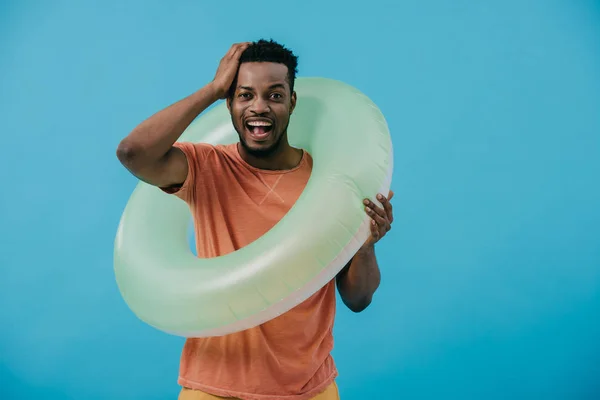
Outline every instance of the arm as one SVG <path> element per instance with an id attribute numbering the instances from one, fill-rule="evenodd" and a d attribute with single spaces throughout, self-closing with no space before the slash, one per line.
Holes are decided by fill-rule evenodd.
<path id="1" fill-rule="evenodd" d="M 117 149 L 117 156 L 120 161 L 133 175 L 150 184 L 161 187 L 166 187 L 183 183 L 187 175 L 187 161 L 184 153 L 173 145 L 193 120 L 217 99 L 216 92 L 213 86 L 209 84 L 195 93 L 160 111 L 141 123 L 126 137 L 121 141 Z"/>
<path id="2" fill-rule="evenodd" d="M 362 248 L 357 253 L 338 275 L 336 281 L 338 290 L 345 305 L 354 312 L 361 312 L 370 305 L 372 298 L 380 283 L 380 272 L 376 257 L 374 248 L 371 246 L 366 248 Z"/>
<path id="3" fill-rule="evenodd" d="M 116 153 L 119 160 L 133 175 L 150 184 L 161 187 L 167 187 L 181 184 L 186 180 L 188 168 L 186 157 L 182 151 L 172 146 L 196 117 L 217 100 L 225 97 L 237 72 L 240 54 L 247 48 L 248 43 L 234 44 L 229 51 L 221 61 L 214 80 L 196 92 L 151 116 L 140 124 L 127 136 L 119 144 Z"/>
<path id="4" fill-rule="evenodd" d="M 337 287 L 343 302 L 348 308 L 354 312 L 361 312 L 369 306 L 372 300 L 373 295 L 379 286 L 381 277 L 374 246 L 390 230 L 393 219 L 392 206 L 390 202 L 394 193 L 390 191 L 389 198 L 379 195 L 379 200 L 382 204 L 383 208 L 377 206 L 367 199 L 365 202 L 365 208 L 367 213 L 371 218 L 371 234 L 369 238 L 357 253 L 337 276 L 336 279 Z"/>

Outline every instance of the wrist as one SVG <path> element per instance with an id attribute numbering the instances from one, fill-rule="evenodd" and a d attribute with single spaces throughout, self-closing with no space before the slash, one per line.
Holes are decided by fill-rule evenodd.
<path id="1" fill-rule="evenodd" d="M 219 92 L 217 87 L 213 84 L 210 83 L 193 93 L 188 98 L 195 113 L 199 114 L 211 105 L 219 100 Z"/>
<path id="2" fill-rule="evenodd" d="M 366 242 L 368 243 L 363 244 L 356 254 L 358 256 L 372 256 L 375 252 L 374 243 Z"/>
<path id="3" fill-rule="evenodd" d="M 206 85 L 206 86 L 202 89 L 207 91 L 211 99 L 212 99 L 216 102 L 218 100 L 223 99 L 227 96 L 227 91 L 223 90 L 220 86 L 215 83 L 215 81 L 212 81 Z"/>

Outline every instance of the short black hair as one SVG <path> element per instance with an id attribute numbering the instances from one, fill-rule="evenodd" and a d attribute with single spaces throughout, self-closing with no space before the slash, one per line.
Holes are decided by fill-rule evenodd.
<path id="1" fill-rule="evenodd" d="M 271 39 L 269 40 L 261 39 L 250 44 L 240 56 L 240 64 L 247 62 L 270 62 L 283 64 L 287 66 L 288 70 L 288 82 L 290 87 L 290 91 L 293 92 L 296 75 L 298 71 L 298 57 L 291 50 Z M 232 96 L 235 90 L 237 79 L 237 75 L 232 86 L 231 86 L 229 95 Z"/>

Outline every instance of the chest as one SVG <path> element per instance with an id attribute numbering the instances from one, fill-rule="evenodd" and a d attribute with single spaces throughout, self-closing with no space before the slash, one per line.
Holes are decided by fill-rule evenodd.
<path id="1" fill-rule="evenodd" d="M 305 187 L 307 179 L 299 174 L 260 174 L 247 171 L 227 170 L 220 173 L 212 175 L 199 187 L 198 200 L 195 218 L 197 222 L 198 234 L 212 242 L 219 243 L 219 253 L 230 246 L 221 247 L 226 243 L 231 245 L 233 249 L 247 245 L 267 232 L 280 221 L 295 203 Z"/>

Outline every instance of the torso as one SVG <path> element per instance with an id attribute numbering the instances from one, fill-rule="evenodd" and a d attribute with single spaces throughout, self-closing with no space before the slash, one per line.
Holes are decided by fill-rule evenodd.
<path id="1" fill-rule="evenodd" d="M 291 400 L 309 399 L 330 384 L 338 374 L 330 353 L 333 347 L 332 331 L 335 314 L 335 283 L 331 281 L 307 300 L 286 313 L 255 328 L 221 337 L 187 339 L 182 353 L 179 383 L 187 387 L 199 389 L 215 395 L 257 400 L 270 400 L 287 396 Z M 235 144 L 215 147 L 204 144 L 178 144 L 188 157 L 191 172 L 178 195 L 190 204 L 195 225 L 197 256 L 207 258 L 227 254 L 251 243 L 269 230 L 286 214 L 302 192 L 312 170 L 312 158 L 305 152 L 297 167 L 282 171 L 267 171 L 252 167 L 241 158 Z"/>

